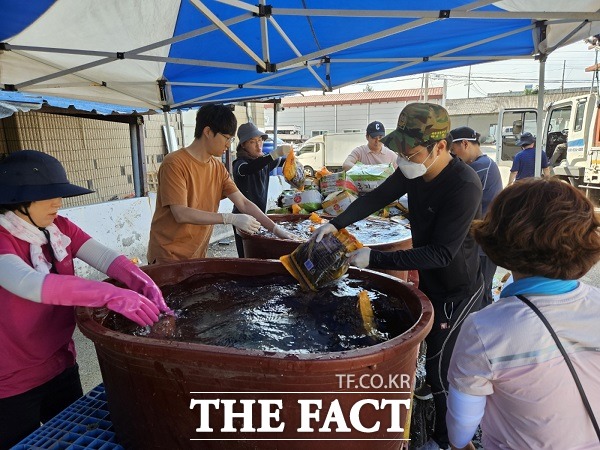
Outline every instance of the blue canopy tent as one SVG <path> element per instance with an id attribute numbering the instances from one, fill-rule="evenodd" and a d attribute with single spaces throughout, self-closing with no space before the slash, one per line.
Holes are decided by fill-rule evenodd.
<path id="1" fill-rule="evenodd" d="M 0 0 L 0 88 L 7 91 L 17 91 L 164 111 L 212 102 L 227 103 L 248 100 L 272 99 L 307 90 L 329 91 L 352 84 L 493 61 L 535 57 L 540 59 L 540 98 L 538 102 L 538 129 L 541 134 L 545 56 L 556 48 L 600 33 L 600 12 L 598 0 L 504 0 L 500 1 L 430 0 L 426 2 L 403 0 L 272 0 L 258 0 L 258 5 L 241 0 L 104 0 L 38 0 L 31 2 Z M 542 151 L 539 147 L 537 156 L 539 172 Z"/>
<path id="2" fill-rule="evenodd" d="M 38 0 L 34 2 L 0 0 L 0 85 L 2 89 L 163 110 L 207 103 L 276 98 L 307 90 L 328 91 L 351 84 L 504 59 L 527 58 L 548 53 L 557 47 L 600 33 L 600 13 L 597 0 L 558 0 L 498 1 L 431 0 L 427 2 L 376 0 L 289 0 L 259 1 L 257 5 L 237 0 L 108 0 L 100 2 L 88 0 Z"/>

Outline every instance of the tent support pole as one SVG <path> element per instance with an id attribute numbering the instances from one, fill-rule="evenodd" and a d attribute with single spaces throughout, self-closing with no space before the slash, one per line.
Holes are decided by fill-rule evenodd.
<path id="1" fill-rule="evenodd" d="M 273 104 L 274 115 L 273 122 L 273 149 L 274 151 L 277 147 L 278 124 L 278 112 L 281 100 L 282 99 L 277 99 Z"/>
<path id="2" fill-rule="evenodd" d="M 131 150 L 134 190 L 136 198 L 144 196 L 147 191 L 147 185 L 146 181 L 147 177 L 146 171 L 143 130 L 143 117 L 134 117 L 134 120 L 129 123 Z"/>
<path id="3" fill-rule="evenodd" d="M 540 177 L 541 173 L 542 151 L 544 151 L 543 143 L 544 141 L 543 135 L 544 125 L 544 108 L 545 74 L 545 66 L 547 55 L 543 53 L 540 56 L 538 96 L 537 103 L 537 124 L 535 160 L 534 168 L 535 166 L 534 177 Z"/>

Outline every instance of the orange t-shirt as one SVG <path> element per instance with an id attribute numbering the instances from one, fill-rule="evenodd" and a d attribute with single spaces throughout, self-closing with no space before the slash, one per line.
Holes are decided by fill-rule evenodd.
<path id="1" fill-rule="evenodd" d="M 239 190 L 222 163 L 214 157 L 204 164 L 193 157 L 183 148 L 166 156 L 158 172 L 158 185 L 156 207 L 151 225 L 148 249 L 148 263 L 158 263 L 205 257 L 213 225 L 180 224 L 176 222 L 169 205 L 181 205 L 208 212 L 217 212 L 220 200 Z"/>

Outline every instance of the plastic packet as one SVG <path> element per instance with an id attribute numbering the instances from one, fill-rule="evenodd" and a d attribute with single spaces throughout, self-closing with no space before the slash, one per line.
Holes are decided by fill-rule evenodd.
<path id="1" fill-rule="evenodd" d="M 297 159 L 292 151 L 287 157 L 284 163 L 283 168 L 283 173 L 284 177 L 288 183 L 300 190 L 304 189 L 305 176 L 304 167 Z"/>
<path id="2" fill-rule="evenodd" d="M 363 247 L 357 239 L 343 228 L 335 233 L 325 235 L 319 243 L 312 239 L 298 246 L 291 254 L 280 257 L 282 263 L 292 276 L 297 279 L 303 289 L 315 291 L 333 281 L 337 280 L 347 272 L 349 265 L 346 254 Z"/>
<path id="3" fill-rule="evenodd" d="M 358 298 L 358 308 L 362 318 L 365 331 L 368 335 L 373 335 L 375 332 L 375 328 L 374 315 L 371 303 L 371 300 L 368 294 L 368 292 L 363 290 L 359 293 Z"/>
<path id="4" fill-rule="evenodd" d="M 357 163 L 351 169 L 347 171 L 347 178 L 353 182 L 357 189 L 359 194 L 362 194 L 370 192 L 379 186 L 394 172 L 394 168 L 389 164 L 384 164 L 368 165 Z"/>

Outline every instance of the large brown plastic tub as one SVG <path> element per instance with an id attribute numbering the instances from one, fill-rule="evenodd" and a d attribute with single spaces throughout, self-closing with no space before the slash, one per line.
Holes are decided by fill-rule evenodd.
<path id="1" fill-rule="evenodd" d="M 270 259 L 277 259 L 294 251 L 300 244 L 295 241 L 282 239 L 261 235 L 251 235 L 240 230 L 237 230 L 242 239 L 245 256 L 249 258 Z M 386 243 L 369 245 L 370 249 L 382 251 L 391 251 L 406 250 L 412 248 L 412 238 Z M 386 270 L 382 269 L 378 271 L 394 276 L 403 280 L 412 282 L 418 287 L 418 271 Z M 308 219 L 310 215 L 294 214 L 269 214 L 268 217 L 272 219 L 275 223 L 286 222 L 300 222 Z"/>
<path id="2" fill-rule="evenodd" d="M 101 325 L 107 314 L 104 309 L 77 308 L 77 321 L 82 333 L 94 342 L 107 395 L 110 414 L 119 442 L 127 448 L 200 449 L 397 449 L 406 444 L 404 433 L 389 433 L 390 407 L 378 410 L 371 405 L 363 407 L 359 417 L 367 428 L 381 421 L 379 432 L 364 433 L 349 425 L 352 431 L 345 433 L 299 433 L 300 415 L 298 399 L 322 400 L 321 422 L 312 422 L 315 430 L 322 426 L 331 403 L 338 401 L 348 423 L 349 410 L 361 400 L 411 400 L 419 344 L 431 329 L 432 307 L 428 299 L 417 289 L 392 277 L 371 271 L 350 269 L 350 277 L 373 281 L 382 293 L 392 295 L 407 307 L 414 320 L 414 325 L 400 336 L 370 347 L 335 353 L 299 354 L 246 350 L 140 337 L 114 331 Z M 283 431 L 270 433 L 222 432 L 219 426 L 210 433 L 199 433 L 195 430 L 200 426 L 200 407 L 191 407 L 192 399 L 210 399 L 226 399 L 283 400 L 280 418 L 286 424 Z M 209 280 L 220 274 L 243 275 L 279 275 L 287 273 L 280 262 L 252 259 L 202 259 L 176 263 L 154 265 L 143 269 L 161 286 L 178 283 L 194 275 L 202 274 Z M 210 410 L 211 425 L 223 421 L 222 407 Z M 405 426 L 408 417 L 407 408 L 401 407 L 399 425 Z M 253 414 L 255 428 L 260 427 L 260 413 Z M 399 388 L 387 380 L 407 380 Z M 353 383 L 341 386 L 340 375 Z M 361 376 L 365 386 L 358 386 Z M 347 440 L 326 440 L 340 437 Z M 239 418 L 233 423 L 241 426 Z"/>

